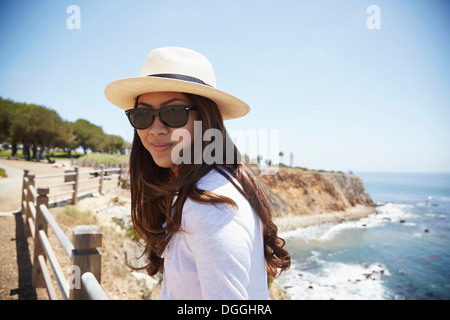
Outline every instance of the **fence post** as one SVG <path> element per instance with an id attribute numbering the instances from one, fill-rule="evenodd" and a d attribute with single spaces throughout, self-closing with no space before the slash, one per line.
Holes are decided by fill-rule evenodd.
<path id="1" fill-rule="evenodd" d="M 123 169 L 123 165 L 121 164 L 119 164 L 119 169 L 118 173 L 119 175 L 118 179 L 118 183 L 119 187 L 121 185 L 121 181 Z"/>
<path id="2" fill-rule="evenodd" d="M 45 187 L 39 187 L 37 190 L 38 196 L 36 200 L 36 214 L 35 227 L 34 250 L 33 269 L 33 273 L 32 280 L 34 288 L 42 287 L 46 287 L 39 261 L 39 255 L 42 255 L 46 261 L 46 255 L 39 236 L 39 231 L 42 230 L 47 234 L 47 221 L 39 208 L 42 204 L 48 207 L 49 200 L 48 196 L 49 188 Z"/>
<path id="3" fill-rule="evenodd" d="M 31 234 L 30 226 L 28 224 L 28 218 L 32 217 L 32 215 L 29 206 L 29 202 L 36 204 L 36 199 L 34 199 L 29 187 L 31 186 L 35 186 L 35 175 L 27 175 L 28 181 L 26 188 L 27 192 L 26 199 L 25 216 L 25 220 L 27 223 L 26 231 L 26 235 L 27 239 Z"/>
<path id="4" fill-rule="evenodd" d="M 71 270 L 74 271 L 79 278 L 75 280 L 75 284 L 69 283 L 70 287 L 69 300 L 83 300 L 90 299 L 81 281 L 81 276 L 86 272 L 91 272 L 96 278 L 99 283 L 101 282 L 101 255 L 97 248 L 102 246 L 102 233 L 97 225 L 82 225 L 74 227 L 73 231 L 72 242 L 74 247 L 71 258 Z"/>
<path id="5" fill-rule="evenodd" d="M 75 206 L 77 204 L 78 190 L 79 172 L 79 167 L 77 166 L 74 168 L 75 172 L 75 182 L 73 186 L 73 191 L 72 202 Z"/>
<path id="6" fill-rule="evenodd" d="M 21 210 L 21 214 L 24 214 L 27 206 L 25 205 L 24 207 L 23 203 L 27 201 L 27 192 L 24 191 L 27 190 L 27 185 L 29 184 L 25 181 L 27 180 L 28 181 L 28 177 L 29 170 L 25 169 L 24 172 L 22 189 L 22 193 Z M 26 177 L 27 179 L 25 179 Z"/>
<path id="7" fill-rule="evenodd" d="M 105 171 L 104 170 L 104 164 L 101 164 L 100 167 L 101 168 L 100 175 L 99 193 L 101 195 L 103 192 L 103 184 Z"/>

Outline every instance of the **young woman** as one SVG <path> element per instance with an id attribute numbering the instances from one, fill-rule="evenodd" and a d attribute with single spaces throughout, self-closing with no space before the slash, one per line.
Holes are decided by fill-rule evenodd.
<path id="1" fill-rule="evenodd" d="M 105 94 L 109 101 L 125 110 L 131 124 L 136 129 L 130 157 L 130 175 L 132 206 L 132 219 L 135 230 L 145 242 L 149 261 L 145 268 L 151 276 L 160 271 L 164 272 L 160 299 L 268 299 L 267 274 L 275 277 L 290 266 L 290 255 L 283 248 L 284 242 L 277 234 L 277 228 L 272 219 L 273 205 L 264 186 L 249 166 L 241 161 L 239 152 L 227 135 L 223 120 L 240 117 L 248 113 L 249 107 L 245 102 L 216 88 L 214 72 L 208 60 L 197 52 L 182 48 L 169 47 L 151 50 L 139 77 L 123 79 L 112 82 L 105 88 Z M 205 135 L 212 130 L 221 133 L 212 138 Z"/>

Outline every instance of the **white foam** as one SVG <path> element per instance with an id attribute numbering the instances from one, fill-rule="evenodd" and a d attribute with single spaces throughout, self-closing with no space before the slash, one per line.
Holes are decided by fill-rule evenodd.
<path id="1" fill-rule="evenodd" d="M 424 214 L 429 217 L 438 218 L 446 218 L 446 215 L 442 214 L 432 213 L 429 212 L 429 213 Z"/>
<path id="2" fill-rule="evenodd" d="M 380 264 L 363 264 L 349 265 L 338 262 L 326 262 L 322 261 L 320 273 L 313 273 L 306 271 L 299 270 L 297 266 L 293 265 L 289 271 L 276 280 L 277 284 L 282 288 L 291 299 L 298 300 L 308 299 L 319 300 L 346 300 L 350 299 L 355 300 L 359 299 L 368 300 L 381 300 L 387 298 L 387 290 L 383 285 L 383 277 L 390 275 L 386 267 Z"/>
<path id="3" fill-rule="evenodd" d="M 377 263 L 362 263 L 348 264 L 324 259 L 320 250 L 312 250 L 310 255 L 300 264 L 293 263 L 289 271 L 276 280 L 282 289 L 293 299 L 373 299 L 377 300 L 389 298 L 389 292 L 383 285 L 383 277 L 390 275 L 388 270 L 384 265 Z M 382 227 L 389 223 L 398 223 L 402 221 L 404 226 L 415 226 L 415 223 L 409 221 L 416 215 L 409 211 L 414 207 L 410 205 L 388 203 L 377 208 L 377 213 L 361 219 L 339 223 L 328 223 L 299 229 L 283 233 L 281 236 L 287 240 L 288 246 L 305 249 L 317 246 L 317 248 L 335 246 L 337 239 L 340 243 L 349 239 L 353 242 L 355 234 L 348 231 L 352 230 Z"/>
<path id="4" fill-rule="evenodd" d="M 414 216 L 414 214 L 410 213 L 409 210 L 410 209 L 414 207 L 412 205 L 398 204 L 389 203 L 387 204 L 382 206 L 376 209 L 378 214 L 375 217 L 383 219 L 385 218 L 390 220 L 391 221 L 397 222 L 401 220 L 406 218 L 410 218 Z"/>
<path id="5" fill-rule="evenodd" d="M 280 236 L 285 239 L 299 238 L 307 242 L 310 240 L 316 240 L 320 238 L 325 232 L 335 224 L 333 223 L 325 223 L 323 224 L 310 226 L 308 227 L 304 227 L 289 231 L 281 233 Z"/>
<path id="6" fill-rule="evenodd" d="M 407 210 L 414 206 L 401 204 L 393 204 L 389 203 L 377 208 L 377 213 L 358 220 L 346 221 L 339 223 L 328 223 L 300 228 L 282 233 L 279 235 L 285 239 L 302 239 L 302 241 L 307 242 L 315 241 L 324 242 L 331 241 L 344 232 L 351 229 L 372 228 L 383 226 L 389 222 L 398 222 L 415 216 Z M 412 226 L 412 223 L 407 224 Z"/>

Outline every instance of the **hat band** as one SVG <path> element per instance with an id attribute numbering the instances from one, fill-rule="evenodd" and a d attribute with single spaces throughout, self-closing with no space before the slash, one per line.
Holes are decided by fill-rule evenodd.
<path id="1" fill-rule="evenodd" d="M 147 77 L 154 77 L 167 78 L 172 79 L 185 81 L 192 82 L 212 87 L 212 86 L 206 83 L 200 79 L 190 76 L 179 74 L 154 74 L 150 75 L 147 75 Z"/>

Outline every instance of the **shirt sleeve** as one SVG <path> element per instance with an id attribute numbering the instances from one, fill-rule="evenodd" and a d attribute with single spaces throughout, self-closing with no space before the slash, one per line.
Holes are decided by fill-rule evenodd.
<path id="1" fill-rule="evenodd" d="M 249 271 L 250 273 L 252 248 L 251 233 L 244 220 L 239 217 L 237 209 L 229 205 L 221 204 L 217 205 L 197 203 L 190 201 L 185 204 L 184 210 L 186 239 L 193 254 L 199 278 L 203 299 L 248 299 Z"/>

